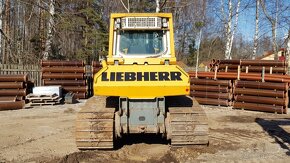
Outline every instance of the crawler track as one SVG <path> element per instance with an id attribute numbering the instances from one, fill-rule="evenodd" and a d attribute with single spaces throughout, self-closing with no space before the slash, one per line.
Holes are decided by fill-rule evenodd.
<path id="1" fill-rule="evenodd" d="M 79 149 L 112 149 L 114 146 L 114 116 L 115 108 L 111 108 L 106 105 L 106 96 L 95 96 L 86 101 L 86 103 L 81 109 L 77 116 L 76 125 L 76 144 Z"/>
<path id="2" fill-rule="evenodd" d="M 190 97 L 184 97 L 192 100 L 192 107 L 169 107 L 169 114 L 167 115 L 169 120 L 169 129 L 167 130 L 170 138 L 171 138 L 171 145 L 174 146 L 195 145 L 197 145 L 208 144 L 209 140 L 208 131 L 208 121 L 205 113 L 201 107 L 199 105 L 195 99 L 191 99 Z M 181 100 L 182 102 L 182 99 L 178 99 Z"/>

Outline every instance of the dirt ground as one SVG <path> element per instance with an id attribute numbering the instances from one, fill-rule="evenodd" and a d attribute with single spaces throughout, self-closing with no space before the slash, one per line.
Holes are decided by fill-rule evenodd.
<path id="1" fill-rule="evenodd" d="M 195 146 L 180 148 L 170 148 L 168 142 L 155 135 L 143 136 L 142 135 L 125 137 L 118 141 L 115 150 L 111 151 L 102 150 L 80 151 L 76 148 L 74 141 L 74 122 L 79 105 L 83 105 L 83 100 L 80 104 L 36 107 L 28 109 L 0 112 L 0 162 L 59 162 L 63 163 L 68 162 L 164 162 L 253 162 L 290 162 L 290 115 L 283 115 L 267 113 L 239 110 L 232 110 L 231 108 L 202 106 L 207 114 L 209 120 L 210 134 L 210 142 L 209 146 Z"/>

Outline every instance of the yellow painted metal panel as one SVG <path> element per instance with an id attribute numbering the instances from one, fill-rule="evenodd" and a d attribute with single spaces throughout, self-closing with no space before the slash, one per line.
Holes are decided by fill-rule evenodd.
<path id="1" fill-rule="evenodd" d="M 189 95 L 189 92 L 185 92 L 190 88 L 187 86 L 142 86 L 144 87 L 138 86 L 117 86 L 119 87 L 113 86 L 101 86 L 97 88 L 97 91 L 95 91 L 95 95 L 114 96 L 118 96 L 127 97 L 131 99 L 153 99 L 157 97 L 168 96 L 188 95 Z"/>
<path id="2" fill-rule="evenodd" d="M 94 95 L 117 96 L 124 96 L 130 98 L 154 98 L 160 96 L 169 96 L 184 95 L 188 95 L 190 90 L 189 78 L 188 74 L 176 65 L 113 65 L 109 65 L 102 69 L 95 75 L 94 80 Z"/>
<path id="3" fill-rule="evenodd" d="M 118 18 L 127 17 L 162 17 L 167 18 L 169 19 L 169 23 L 170 41 L 171 57 L 169 60 L 171 65 L 172 64 L 176 64 L 175 53 L 174 39 L 173 22 L 172 14 L 170 13 L 112 13 L 111 15 L 110 22 L 109 41 L 109 48 L 107 62 L 109 64 L 114 64 L 114 60 L 119 60 L 119 63 L 122 64 L 130 64 L 134 63 L 129 59 L 125 61 L 123 61 L 120 59 L 113 58 L 113 53 L 114 25 L 114 19 Z M 147 59 L 149 64 L 161 64 L 159 63 L 165 60 L 163 59 L 155 58 L 153 59 Z M 143 62 L 143 63 L 147 61 L 145 61 L 141 59 L 136 59 L 135 63 Z"/>
<path id="4" fill-rule="evenodd" d="M 114 31 L 114 19 L 112 16 L 110 19 L 110 27 L 109 31 L 110 29 L 109 34 L 109 45 L 108 58 L 111 58 L 112 57 L 113 49 L 113 45 Z"/>
<path id="5" fill-rule="evenodd" d="M 141 99 L 148 98 L 154 98 L 162 96 L 188 95 L 190 91 L 189 75 L 176 65 L 176 61 L 174 43 L 173 21 L 171 13 L 115 13 L 111 15 L 110 21 L 109 42 L 109 52 L 107 62 L 103 61 L 102 63 L 103 67 L 94 77 L 94 95 L 115 96 L 124 96 L 124 97 Z M 119 58 L 113 58 L 114 19 L 124 17 L 159 17 L 168 18 L 169 22 L 171 56 L 168 58 Z M 165 65 L 165 60 L 170 60 L 170 65 Z M 114 65 L 114 60 L 118 60 L 119 65 Z"/>
<path id="6" fill-rule="evenodd" d="M 115 18 L 128 17 L 159 17 L 172 18 L 172 14 L 170 13 L 112 13 L 111 16 L 111 18 Z"/>
<path id="7" fill-rule="evenodd" d="M 165 60 L 169 60 L 170 62 L 170 64 L 176 64 L 176 59 L 175 57 L 171 57 L 169 58 L 125 58 L 127 59 L 121 58 L 108 58 L 107 60 L 108 64 L 114 64 L 114 61 L 117 60 L 119 61 L 119 64 L 125 64 L 130 65 L 131 63 L 131 65 L 136 63 L 139 64 L 144 64 L 146 63 L 156 65 L 164 64 Z"/>
<path id="8" fill-rule="evenodd" d="M 175 57 L 175 53 L 174 38 L 173 24 L 173 20 L 172 17 L 173 16 L 169 17 L 169 21 L 170 35 L 170 45 L 171 53 L 171 57 Z"/>

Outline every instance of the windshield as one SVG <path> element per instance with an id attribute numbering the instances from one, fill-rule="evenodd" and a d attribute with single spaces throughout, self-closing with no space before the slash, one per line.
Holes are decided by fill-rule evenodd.
<path id="1" fill-rule="evenodd" d="M 131 55 L 129 54 L 138 55 L 138 54 L 147 55 L 158 54 L 164 51 L 163 38 L 163 36 L 165 36 L 161 30 L 157 31 L 148 31 L 150 30 L 144 31 L 139 31 L 136 30 L 132 31 L 120 31 L 120 46 L 119 51 L 123 53 L 124 54 Z"/>

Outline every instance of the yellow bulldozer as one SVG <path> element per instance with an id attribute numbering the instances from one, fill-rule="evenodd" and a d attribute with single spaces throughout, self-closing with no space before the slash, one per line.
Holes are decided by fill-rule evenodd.
<path id="1" fill-rule="evenodd" d="M 206 115 L 195 99 L 188 96 L 190 93 L 190 79 L 188 74 L 176 64 L 172 13 L 116 13 L 111 15 L 110 19 L 109 40 L 109 49 L 107 59 L 102 61 L 102 69 L 94 75 L 93 87 L 94 89 L 94 96 L 88 99 L 77 115 L 76 126 L 76 144 L 79 149 L 113 149 L 115 141 L 124 135 L 133 134 L 159 134 L 171 142 L 171 146 L 179 146 L 201 144 L 208 144 L 208 127 Z"/>

